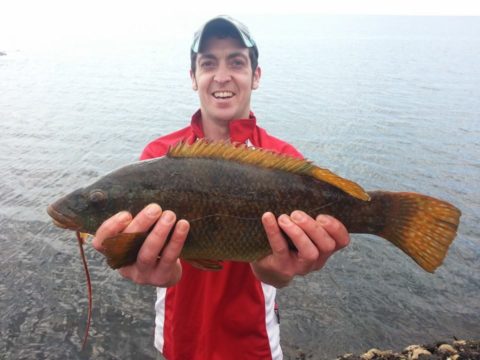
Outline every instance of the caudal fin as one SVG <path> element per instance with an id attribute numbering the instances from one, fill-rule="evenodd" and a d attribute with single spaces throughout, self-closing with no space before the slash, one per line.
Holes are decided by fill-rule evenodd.
<path id="1" fill-rule="evenodd" d="M 460 210 L 448 203 L 425 195 L 413 193 L 372 192 L 372 201 L 382 201 L 385 205 L 385 226 L 376 234 L 390 241 L 406 253 L 425 270 L 429 272 L 434 272 L 436 268 L 442 264 L 450 245 L 455 238 L 461 214 Z"/>

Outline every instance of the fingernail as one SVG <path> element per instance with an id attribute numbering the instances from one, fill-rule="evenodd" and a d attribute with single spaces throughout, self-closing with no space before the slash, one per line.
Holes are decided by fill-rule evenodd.
<path id="1" fill-rule="evenodd" d="M 162 214 L 162 221 L 167 224 L 169 224 L 174 221 L 174 217 L 175 218 L 172 212 L 168 211 L 167 211 Z"/>
<path id="2" fill-rule="evenodd" d="M 299 211 L 293 211 L 291 215 L 292 219 L 299 222 L 303 221 L 304 217 L 302 213 Z"/>
<path id="3" fill-rule="evenodd" d="M 284 214 L 280 216 L 278 220 L 280 224 L 286 225 L 290 224 L 291 221 L 290 220 L 288 216 Z"/>
<path id="4" fill-rule="evenodd" d="M 320 215 L 317 217 L 317 221 L 322 225 L 327 225 L 330 221 L 329 217 L 325 215 Z"/>
<path id="5" fill-rule="evenodd" d="M 188 229 L 188 223 L 185 221 L 179 221 L 176 226 L 177 226 L 177 230 L 182 233 L 185 233 Z"/>
<path id="6" fill-rule="evenodd" d="M 130 221 L 131 217 L 129 212 L 125 211 L 122 211 L 116 215 L 116 219 L 120 222 L 126 222 Z"/>
<path id="7" fill-rule="evenodd" d="M 161 212 L 161 209 L 159 205 L 155 204 L 151 204 L 147 206 L 146 210 L 146 214 L 150 217 L 155 218 L 153 217 L 158 217 Z"/>
<path id="8" fill-rule="evenodd" d="M 275 221 L 274 218 L 271 213 L 267 213 L 269 214 L 264 216 L 264 220 L 266 224 L 271 226 L 272 225 L 273 225 Z"/>

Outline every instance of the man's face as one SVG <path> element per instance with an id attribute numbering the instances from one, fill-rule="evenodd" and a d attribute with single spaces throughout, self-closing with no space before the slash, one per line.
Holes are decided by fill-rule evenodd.
<path id="1" fill-rule="evenodd" d="M 206 41 L 204 49 L 197 55 L 195 74 L 191 73 L 193 90 L 198 90 L 201 105 L 202 117 L 204 121 L 211 121 L 220 125 L 234 119 L 248 118 L 250 109 L 250 99 L 252 90 L 258 88 L 261 72 L 259 68 L 252 72 L 248 49 L 242 46 L 239 40 L 231 38 L 221 38 L 212 37 Z"/>

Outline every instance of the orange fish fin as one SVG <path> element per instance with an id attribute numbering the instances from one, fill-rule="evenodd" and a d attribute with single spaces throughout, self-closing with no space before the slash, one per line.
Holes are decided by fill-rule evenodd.
<path id="1" fill-rule="evenodd" d="M 461 211 L 449 203 L 424 195 L 413 193 L 375 192 L 371 195 L 389 203 L 385 227 L 376 234 L 388 240 L 405 252 L 425 270 L 429 272 L 434 272 L 436 268 L 442 264 L 450 245 L 455 237 L 461 215 Z"/>
<path id="2" fill-rule="evenodd" d="M 185 261 L 189 263 L 193 266 L 199 269 L 203 270 L 218 271 L 223 269 L 222 264 L 221 266 L 221 261 L 217 260 L 203 259 L 184 259 Z"/>
<path id="3" fill-rule="evenodd" d="M 322 168 L 312 165 L 312 167 L 310 170 L 311 175 L 317 179 L 325 182 L 340 189 L 341 190 L 350 195 L 361 200 L 370 201 L 370 197 L 368 194 L 361 186 L 354 182 L 339 176 L 327 169 Z"/>
<path id="4" fill-rule="evenodd" d="M 111 268 L 116 269 L 129 265 L 135 262 L 139 251 L 147 235 L 146 233 L 122 233 L 112 237 L 105 239 L 102 244 L 104 250 L 103 252 L 107 259 L 107 263 Z"/>
<path id="5" fill-rule="evenodd" d="M 200 139 L 192 144 L 185 142 L 181 142 L 170 148 L 167 155 L 170 157 L 186 157 L 213 158 L 233 161 L 265 168 L 275 169 L 312 177 L 336 187 L 341 190 L 354 197 L 363 200 L 370 200 L 369 195 L 357 184 L 341 177 L 326 169 L 319 168 L 309 161 L 304 159 L 300 159 L 266 150 L 225 142 L 209 142 L 204 139 Z"/>

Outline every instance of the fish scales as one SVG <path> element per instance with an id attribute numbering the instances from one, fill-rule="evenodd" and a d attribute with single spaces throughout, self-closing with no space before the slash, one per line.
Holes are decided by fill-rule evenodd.
<path id="1" fill-rule="evenodd" d="M 261 221 L 262 214 L 269 210 L 277 215 L 291 212 L 296 209 L 301 209 L 313 216 L 317 215 L 314 210 L 320 209 L 326 204 L 350 197 L 340 190 L 314 178 L 278 170 L 266 169 L 225 160 L 204 158 L 170 158 L 166 157 L 147 164 L 140 163 L 122 171 L 118 176 L 114 174 L 106 180 L 109 184 L 96 183 L 97 188 L 128 186 L 130 189 L 137 188 L 137 196 L 131 196 L 131 207 L 125 208 L 135 214 L 149 203 L 156 202 L 176 213 L 178 217 L 190 221 L 191 228 L 181 256 L 185 258 L 252 261 L 271 252 Z M 117 176 L 119 181 L 114 181 Z"/>
<path id="2" fill-rule="evenodd" d="M 48 211 L 57 225 L 78 231 L 94 234 L 103 221 L 122 210 L 127 210 L 134 216 L 147 205 L 154 202 L 175 212 L 177 217 L 190 221 L 190 230 L 181 255 L 183 259 L 195 261 L 202 260 L 214 261 L 218 260 L 253 261 L 269 254 L 271 250 L 261 220 L 263 214 L 269 210 L 277 216 L 301 209 L 314 218 L 319 214 L 328 214 L 340 220 L 350 233 L 366 233 L 383 237 L 401 249 L 426 270 L 432 272 L 441 264 L 451 243 L 455 237 L 461 212 L 449 203 L 422 194 L 379 191 L 366 192 L 358 185 L 310 162 L 264 151 L 225 143 L 211 143 L 201 140 L 191 144 L 181 143 L 172 148 L 165 157 L 135 163 L 108 174 L 91 185 L 77 190 L 49 206 Z M 109 265 L 116 268 L 133 263 L 142 244 L 148 233 L 140 234 L 121 234 L 105 240 L 103 244 Z M 287 239 L 292 250 L 295 245 Z M 219 268 L 210 263 L 210 267 Z"/>

